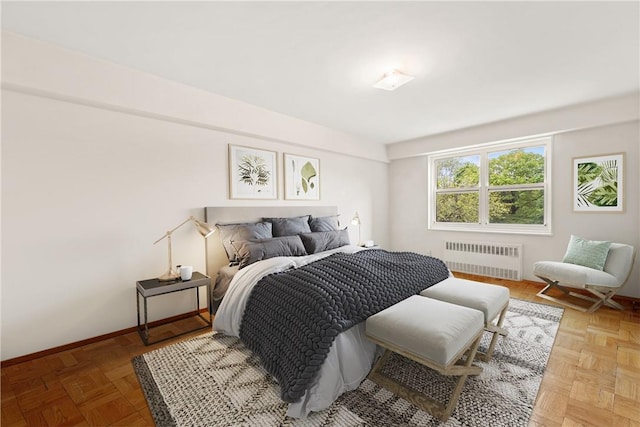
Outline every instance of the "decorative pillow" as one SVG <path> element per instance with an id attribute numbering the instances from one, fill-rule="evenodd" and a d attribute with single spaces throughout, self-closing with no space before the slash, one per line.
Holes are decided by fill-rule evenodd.
<path id="1" fill-rule="evenodd" d="M 237 263 L 238 259 L 235 248 L 232 242 L 236 242 L 237 247 L 238 243 L 244 241 L 265 239 L 272 238 L 272 224 L 268 222 L 256 222 L 254 223 L 218 224 L 216 224 L 220 232 L 220 236 L 229 260 L 231 264 Z"/>
<path id="2" fill-rule="evenodd" d="M 300 234 L 301 233 L 307 233 L 311 232 L 309 225 L 309 221 L 310 215 L 304 215 L 304 216 L 284 218 L 263 218 L 263 220 L 272 224 L 273 237 L 291 236 Z"/>
<path id="3" fill-rule="evenodd" d="M 336 248 L 350 244 L 350 240 L 347 228 L 341 230 L 325 231 L 300 234 L 300 237 L 308 254 L 312 254 Z"/>
<path id="4" fill-rule="evenodd" d="M 280 256 L 299 256 L 308 255 L 299 236 L 285 236 L 255 241 L 245 241 L 238 247 L 239 267 L 241 269 L 251 264 L 262 260 Z"/>
<path id="5" fill-rule="evenodd" d="M 562 262 L 580 265 L 602 271 L 604 267 L 611 243 L 610 241 L 591 241 L 572 235 L 566 252 Z"/>
<path id="6" fill-rule="evenodd" d="M 339 224 L 338 215 L 332 215 L 334 216 L 318 217 L 310 217 L 309 224 L 311 232 L 332 231 L 339 229 Z"/>

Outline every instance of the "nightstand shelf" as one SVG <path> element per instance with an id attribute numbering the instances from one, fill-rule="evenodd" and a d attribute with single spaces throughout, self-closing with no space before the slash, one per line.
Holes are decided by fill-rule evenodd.
<path id="1" fill-rule="evenodd" d="M 137 281 L 136 286 L 137 290 L 136 294 L 137 312 L 137 329 L 140 336 L 145 345 L 153 344 L 212 326 L 212 314 L 210 301 L 211 281 L 209 277 L 199 272 L 193 272 L 192 279 L 187 281 L 178 280 L 166 282 L 160 281 L 156 278 L 152 279 Z M 151 297 L 161 295 L 188 290 L 194 288 L 196 297 L 196 315 L 206 323 L 202 326 L 165 338 L 150 342 L 148 319 L 148 314 L 147 299 Z M 207 288 L 207 309 L 209 317 L 207 320 L 200 312 L 200 305 L 199 288 L 204 286 Z M 141 323 L 140 302 L 140 297 L 143 297 L 143 302 L 144 324 Z"/>

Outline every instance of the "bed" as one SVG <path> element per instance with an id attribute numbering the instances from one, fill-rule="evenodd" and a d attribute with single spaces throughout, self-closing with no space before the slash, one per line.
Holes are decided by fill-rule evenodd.
<path id="1" fill-rule="evenodd" d="M 391 256 L 386 251 L 366 249 L 349 244 L 323 250 L 321 245 L 308 251 L 311 255 L 280 256 L 259 260 L 241 268 L 228 266 L 230 258 L 227 252 L 220 248 L 225 246 L 218 235 L 217 240 L 207 241 L 208 272 L 221 271 L 213 291 L 213 297 L 217 307 L 213 329 L 224 334 L 241 337 L 247 346 L 259 354 L 264 365 L 278 379 L 277 373 L 272 372 L 273 364 L 290 357 L 294 350 L 288 347 L 287 334 L 278 337 L 279 330 L 289 317 L 299 311 L 293 308 L 279 319 L 275 314 L 267 323 L 281 322 L 268 333 L 262 333 L 260 328 L 263 317 L 274 311 L 281 314 L 282 306 L 273 311 L 268 299 L 271 288 L 265 288 L 265 282 L 282 279 L 292 280 L 290 276 L 297 274 L 307 275 L 325 264 L 330 268 L 340 263 L 347 270 L 354 268 L 355 258 L 367 259 L 366 266 Z M 377 347 L 365 338 L 364 322 L 341 325 L 338 333 L 332 336 L 320 363 L 313 367 L 312 375 L 302 374 L 306 378 L 304 388 L 292 391 L 283 385 L 283 400 L 290 402 L 287 415 L 298 418 L 307 416 L 311 411 L 319 411 L 327 408 L 344 392 L 355 389 L 368 374 L 376 357 Z M 206 208 L 206 221 L 213 224 L 255 222 L 265 217 L 271 218 L 292 217 L 307 215 L 320 217 L 337 215 L 336 207 L 268 207 L 264 208 Z M 433 283 L 448 276 L 448 270 L 438 265 L 439 270 Z M 403 290 L 405 296 L 394 295 L 393 298 L 403 298 L 419 292 L 415 283 L 414 288 Z M 283 283 L 279 291 L 287 293 L 287 283 Z M 250 324 L 255 324 L 253 334 L 248 333 Z M 258 300 L 256 295 L 266 295 L 266 299 Z M 409 257 L 424 257 L 410 253 Z M 404 283 L 405 278 L 398 278 L 398 282 Z M 315 275 L 322 276 L 322 270 Z M 225 289 L 215 289 L 222 285 Z M 322 277 L 316 280 L 322 282 Z"/>

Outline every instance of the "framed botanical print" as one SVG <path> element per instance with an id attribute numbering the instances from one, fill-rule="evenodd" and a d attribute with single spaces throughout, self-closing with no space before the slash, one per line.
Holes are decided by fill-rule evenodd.
<path id="1" fill-rule="evenodd" d="M 277 153 L 272 151 L 232 145 L 229 145 L 229 172 L 230 194 L 230 199 L 277 199 Z"/>
<path id="2" fill-rule="evenodd" d="M 614 154 L 577 158 L 573 158 L 573 209 L 577 212 L 623 212 L 624 156 L 623 152 Z"/>
<path id="3" fill-rule="evenodd" d="M 283 162 L 285 186 L 285 199 L 292 200 L 320 200 L 320 180 L 319 159 L 315 158 L 290 154 L 285 153 Z"/>

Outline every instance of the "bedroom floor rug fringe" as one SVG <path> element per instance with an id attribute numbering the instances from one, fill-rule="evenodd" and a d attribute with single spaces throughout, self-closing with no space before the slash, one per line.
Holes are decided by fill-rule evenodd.
<path id="1" fill-rule="evenodd" d="M 499 339 L 491 362 L 475 362 L 484 368 L 481 375 L 468 377 L 456 409 L 445 424 L 367 379 L 355 390 L 344 394 L 328 409 L 303 419 L 292 419 L 285 416 L 287 406 L 279 398 L 279 387 L 261 367 L 256 357 L 236 338 L 210 333 L 146 353 L 133 359 L 134 366 L 156 424 L 160 426 L 352 426 L 527 426 L 541 380 L 564 309 L 512 298 L 504 324 L 510 335 Z M 393 370 L 387 374 L 443 402 L 454 388 L 455 378 L 441 376 L 425 367 L 395 354 L 387 363 Z M 481 347 L 487 348 L 489 336 L 485 333 Z"/>

